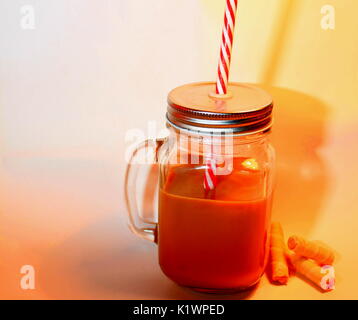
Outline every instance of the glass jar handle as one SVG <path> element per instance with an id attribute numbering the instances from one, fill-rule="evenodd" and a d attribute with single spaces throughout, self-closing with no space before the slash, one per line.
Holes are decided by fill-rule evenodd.
<path id="1" fill-rule="evenodd" d="M 126 171 L 125 180 L 125 196 L 127 208 L 128 216 L 128 225 L 131 231 L 138 236 L 144 239 L 154 242 L 156 241 L 156 224 L 152 223 L 145 222 L 141 216 L 139 212 L 136 198 L 137 190 L 137 181 L 138 169 L 134 164 L 134 162 L 137 157 L 139 152 L 147 147 L 151 147 L 154 151 L 154 164 L 158 163 L 158 154 L 159 150 L 165 141 L 165 139 L 160 139 L 152 140 L 148 139 L 141 143 L 136 148 L 133 152 L 129 160 Z"/>

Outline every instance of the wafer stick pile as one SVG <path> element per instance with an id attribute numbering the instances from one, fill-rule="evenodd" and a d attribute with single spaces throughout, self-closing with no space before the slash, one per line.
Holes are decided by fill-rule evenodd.
<path id="1" fill-rule="evenodd" d="M 335 277 L 333 264 L 335 259 L 335 254 L 333 250 L 324 244 L 318 241 L 312 241 L 308 240 L 303 237 L 295 235 L 290 236 L 286 244 L 284 237 L 283 229 L 280 223 L 274 222 L 271 226 L 270 258 L 271 278 L 272 282 L 283 285 L 287 284 L 291 274 L 299 274 L 304 279 L 314 284 L 324 291 L 332 291 L 335 287 Z"/>

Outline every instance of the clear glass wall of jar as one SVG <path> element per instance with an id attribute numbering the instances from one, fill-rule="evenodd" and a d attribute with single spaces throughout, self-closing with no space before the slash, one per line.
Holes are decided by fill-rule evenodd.
<path id="1" fill-rule="evenodd" d="M 257 283 L 265 269 L 268 253 L 269 230 L 272 198 L 275 154 L 269 140 L 269 132 L 264 132 L 248 135 L 227 134 L 218 136 L 202 135 L 197 132 L 185 131 L 169 126 L 170 134 L 159 155 L 160 175 L 158 241 L 160 266 L 167 276 L 179 284 L 199 290 L 212 292 L 233 291 L 247 288 Z M 216 184 L 214 190 L 206 190 L 204 184 L 207 167 L 205 159 L 208 155 L 216 160 L 217 168 Z"/>

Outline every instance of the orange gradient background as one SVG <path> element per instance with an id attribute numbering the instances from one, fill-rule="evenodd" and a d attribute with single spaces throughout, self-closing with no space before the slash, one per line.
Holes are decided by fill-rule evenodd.
<path id="1" fill-rule="evenodd" d="M 275 102 L 275 124 L 272 138 L 277 151 L 277 191 L 273 210 L 274 218 L 282 222 L 286 235 L 299 234 L 326 242 L 338 252 L 336 267 L 337 281 L 336 290 L 324 294 L 298 278 L 292 278 L 287 286 L 272 286 L 264 275 L 259 287 L 248 293 L 224 297 L 201 295 L 176 286 L 161 273 L 157 260 L 156 245 L 138 239 L 127 230 L 123 194 L 123 177 L 125 168 L 126 132 L 134 128 L 142 129 L 147 136 L 148 121 L 156 121 L 158 131 L 165 127 L 166 94 L 173 88 L 184 83 L 215 79 L 225 0 L 199 0 L 47 1 L 33 0 L 25 2 L 35 7 L 35 30 L 23 30 L 20 25 L 22 0 L 0 2 L 0 298 L 5 299 L 266 299 L 357 299 L 358 231 L 357 200 L 358 160 L 358 43 L 356 33 L 358 29 L 358 1 L 351 0 L 239 0 L 239 15 L 232 64 L 231 80 L 258 83 L 273 95 Z M 36 272 L 36 290 L 20 289 L 20 268 L 24 265 L 34 265 Z M 327 4 L 334 5 L 336 12 L 336 29 L 324 31 L 321 27 L 321 7 Z"/>

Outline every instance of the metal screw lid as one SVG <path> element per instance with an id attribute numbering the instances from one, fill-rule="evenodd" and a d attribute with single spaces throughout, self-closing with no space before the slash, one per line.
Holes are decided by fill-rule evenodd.
<path id="1" fill-rule="evenodd" d="M 167 119 L 170 124 L 178 128 L 205 133 L 220 133 L 231 132 L 237 134 L 251 134 L 269 130 L 272 125 L 272 120 L 273 102 L 271 96 L 263 90 L 251 84 L 239 83 L 230 83 L 228 87 L 228 95 L 224 96 L 219 96 L 215 95 L 215 82 L 202 82 L 184 85 L 176 88 L 169 93 L 168 98 L 168 106 Z"/>

